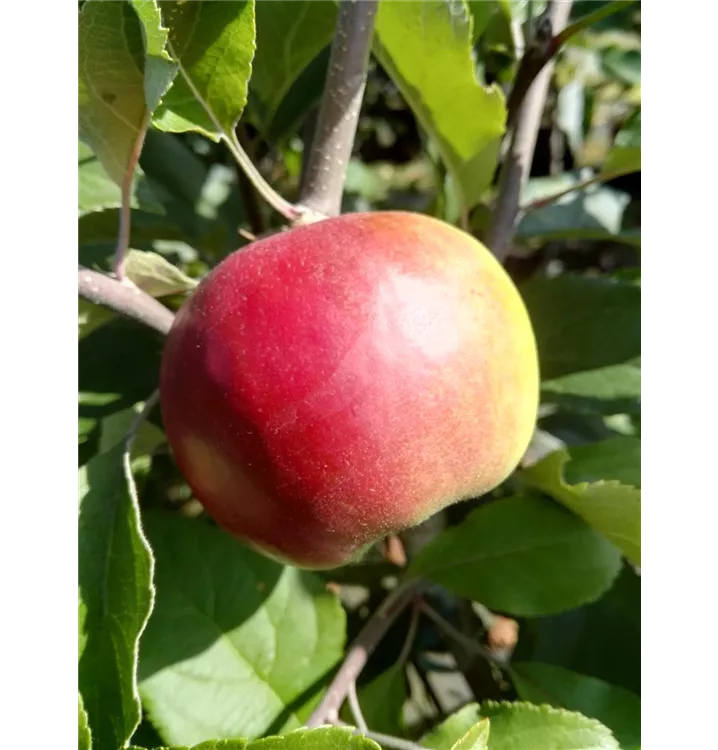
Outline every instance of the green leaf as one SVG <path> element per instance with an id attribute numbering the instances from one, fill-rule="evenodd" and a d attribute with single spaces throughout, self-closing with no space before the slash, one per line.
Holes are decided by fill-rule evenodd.
<path id="1" fill-rule="evenodd" d="M 490 724 L 488 718 L 484 718 L 476 724 L 462 737 L 454 743 L 451 750 L 488 750 L 489 746 Z"/>
<path id="2" fill-rule="evenodd" d="M 496 13 L 500 4 L 491 0 L 467 0 L 466 4 L 471 14 L 473 20 L 472 27 L 472 41 L 477 41 L 488 27 L 493 15 Z"/>
<path id="3" fill-rule="evenodd" d="M 186 750 L 243 750 L 247 747 L 248 743 L 245 739 L 237 739 L 235 740 L 211 740 L 204 742 Z M 174 748 L 169 750 L 185 750 L 185 748 Z"/>
<path id="4" fill-rule="evenodd" d="M 351 727 L 327 727 L 312 729 L 301 728 L 284 735 L 268 737 L 248 743 L 246 750 L 379 750 L 379 746 L 373 741 L 360 735 L 355 735 Z"/>
<path id="5" fill-rule="evenodd" d="M 358 687 L 358 699 L 367 725 L 374 731 L 397 736 L 403 735 L 405 731 L 403 719 L 403 708 L 407 697 L 406 692 L 406 684 L 403 665 L 395 664 L 365 685 Z M 351 713 L 346 705 L 342 711 L 342 717 L 348 723 L 352 723 Z"/>
<path id="6" fill-rule="evenodd" d="M 641 301 L 640 288 L 629 282 L 600 277 L 585 277 L 569 274 L 565 274 L 554 278 L 536 276 L 519 287 L 532 321 L 537 341 L 542 380 L 551 380 L 573 373 L 624 363 L 640 355 L 641 341 Z"/>
<path id="7" fill-rule="evenodd" d="M 139 522 L 139 511 L 129 464 L 122 441 L 108 452 L 98 455 L 79 471 L 79 509 L 79 685 L 95 744 L 99 748 L 121 747 L 129 740 L 140 720 L 140 705 L 136 682 L 138 643 L 152 608 L 152 556 Z"/>
<path id="8" fill-rule="evenodd" d="M 597 19 L 593 18 L 589 26 L 586 26 L 598 40 L 609 39 L 611 34 L 598 34 L 594 32 L 606 32 L 617 31 L 625 34 L 626 30 L 638 25 L 636 19 L 637 11 L 640 12 L 640 5 L 634 0 L 616 0 L 574 0 L 569 18 L 569 24 L 583 20 L 606 6 L 615 6 L 620 2 L 621 9 L 617 11 L 614 7 L 611 13 Z M 636 33 L 637 44 L 641 43 Z"/>
<path id="9" fill-rule="evenodd" d="M 107 453 L 120 443 L 125 441 L 128 433 L 144 404 L 140 402 L 129 409 L 114 413 L 102 419 L 98 453 Z M 133 443 L 131 454 L 132 459 L 153 453 L 156 448 L 166 442 L 165 434 L 158 427 L 147 420 L 144 420 L 137 431 Z"/>
<path id="10" fill-rule="evenodd" d="M 161 336 L 150 329 L 123 318 L 117 318 L 81 339 L 78 345 L 79 393 L 92 394 L 90 403 L 86 395 L 83 400 L 88 406 L 80 411 L 82 417 L 100 418 L 119 410 L 125 409 L 144 399 L 157 387 L 163 342 Z"/>
<path id="11" fill-rule="evenodd" d="M 517 23 L 522 26 L 528 21 L 528 8 L 530 4 L 533 5 L 533 18 L 535 19 L 546 11 L 547 5 L 547 0 L 509 0 L 509 4 L 512 16 Z"/>
<path id="12" fill-rule="evenodd" d="M 122 205 L 121 192 L 120 187 L 110 179 L 107 172 L 89 145 L 80 141 L 78 145 L 78 209 L 80 217 L 108 208 L 116 208 Z M 130 196 L 130 208 L 143 208 L 147 212 L 156 214 L 163 212 L 163 207 L 152 191 L 141 171 L 137 168 L 132 184 Z M 116 223 L 113 230 L 116 237 L 119 223 Z"/>
<path id="13" fill-rule="evenodd" d="M 163 24 L 160 10 L 157 0 L 130 0 L 135 10 L 142 26 L 145 53 L 144 70 L 144 89 L 147 108 L 149 112 L 153 112 L 157 107 L 171 85 L 177 73 L 178 66 L 171 58 L 167 52 L 168 30 Z"/>
<path id="14" fill-rule="evenodd" d="M 474 703 L 465 706 L 447 718 L 421 739 L 421 745 L 430 750 L 450 750 L 474 727 L 483 720 L 479 712 L 479 705 Z"/>
<path id="15" fill-rule="evenodd" d="M 641 374 L 640 361 L 638 358 L 628 363 L 608 366 L 567 375 L 541 383 L 542 400 L 556 402 L 578 411 L 597 410 L 603 413 L 618 413 L 624 411 L 635 411 L 634 405 L 641 395 Z"/>
<path id="16" fill-rule="evenodd" d="M 257 51 L 252 67 L 250 90 L 251 106 L 253 118 L 263 132 L 267 133 L 280 105 L 294 83 L 317 56 L 331 41 L 338 9 L 335 3 L 312 0 L 276 0 L 272 2 L 256 2 Z"/>
<path id="17" fill-rule="evenodd" d="M 524 616 L 544 615 L 576 607 L 598 598 L 608 589 L 620 570 L 621 560 L 616 548 L 581 520 L 539 496 L 525 495 L 494 501 L 470 513 L 461 524 L 442 532 L 421 550 L 410 566 L 410 574 L 423 576 L 461 596 L 479 601 L 489 608 Z"/>
<path id="18" fill-rule="evenodd" d="M 556 103 L 556 125 L 565 133 L 571 152 L 575 155 L 581 154 L 585 135 L 584 129 L 586 102 L 586 94 L 584 82 L 577 79 L 569 82 L 559 90 Z"/>
<path id="19" fill-rule="evenodd" d="M 614 47 L 605 50 L 601 56 L 601 63 L 607 74 L 618 79 L 629 86 L 640 85 L 641 81 L 641 54 L 640 50 L 632 49 L 622 49 Z"/>
<path id="20" fill-rule="evenodd" d="M 90 750 L 92 746 L 90 729 L 88 725 L 88 719 L 87 714 L 84 708 L 81 694 L 78 694 L 79 708 L 78 750 Z"/>
<path id="21" fill-rule="evenodd" d="M 92 213 L 81 216 L 78 222 L 78 240 L 81 248 L 89 246 L 105 245 L 113 252 L 118 232 L 120 211 L 116 208 L 108 208 L 104 210 L 97 210 Z M 131 213 L 131 229 L 130 246 L 150 245 L 157 240 L 170 240 L 179 241 L 187 237 L 168 217 L 161 217 L 133 209 Z"/>
<path id="22" fill-rule="evenodd" d="M 571 484 L 611 479 L 640 488 L 641 484 L 641 440 L 635 437 L 621 436 L 594 443 L 574 446 L 569 449 L 570 459 L 564 466 L 564 473 L 566 481 Z"/>
<path id="23" fill-rule="evenodd" d="M 236 170 L 215 163 L 210 169 L 180 136 L 152 130 L 148 133 L 140 162 L 147 178 L 164 207 L 168 219 L 181 230 L 180 238 L 212 259 L 219 259 L 237 248 L 240 243 L 237 230 L 244 220 L 244 213 L 236 182 Z"/>
<path id="24" fill-rule="evenodd" d="M 244 110 L 255 47 L 254 3 L 249 0 L 221 2 L 160 2 L 164 20 L 169 29 L 169 47 L 174 59 L 178 60 L 200 96 L 212 113 L 225 133 L 231 133 Z M 198 101 L 181 73 L 153 116 L 153 124 L 161 130 L 173 132 L 196 131 L 218 141 L 220 134 L 202 104 Z"/>
<path id="25" fill-rule="evenodd" d="M 640 243 L 640 235 L 627 231 L 622 231 L 623 215 L 630 202 L 628 194 L 603 185 L 595 184 L 570 192 L 546 206 L 528 211 L 521 220 L 517 228 L 517 237 L 524 240 L 555 241 L 568 239 L 575 240 L 596 240 L 609 239 L 633 246 Z M 575 185 L 580 185 L 583 181 L 579 174 L 566 173 L 558 176 L 534 178 L 528 182 L 523 194 L 522 203 L 527 204 L 555 195 Z"/>
<path id="26" fill-rule="evenodd" d="M 129 250 L 126 261 L 126 274 L 136 285 L 148 294 L 156 298 L 187 292 L 195 288 L 198 282 L 185 274 L 159 254 L 152 252 Z"/>
<path id="27" fill-rule="evenodd" d="M 259 128 L 266 133 L 266 139 L 270 142 L 281 142 L 289 135 L 296 132 L 312 108 L 319 106 L 324 88 L 330 57 L 330 47 L 328 44 L 305 68 L 290 87 L 277 109 L 269 125 L 264 125 L 259 119 L 261 115 L 256 114 L 259 107 L 252 95 L 251 82 L 250 89 L 249 108 L 255 101 L 254 114 L 254 120 Z M 333 7 L 328 3 L 324 3 L 325 7 Z M 261 7 L 266 7 L 266 3 L 261 3 Z M 292 5 L 297 4 L 291 0 Z"/>
<path id="28" fill-rule="evenodd" d="M 576 713 L 544 706 L 535 706 L 529 703 L 514 703 L 488 701 L 480 705 L 470 703 L 422 739 L 422 745 L 431 750 L 449 750 L 455 741 L 480 719 L 488 717 L 490 724 L 490 738 L 488 747 L 492 750 L 619 750 L 619 746 L 609 729 L 597 721 Z"/>
<path id="29" fill-rule="evenodd" d="M 600 172 L 605 175 L 617 176 L 641 170 L 641 113 L 640 108 L 627 122 L 616 136 L 613 148 L 609 152 Z"/>
<path id="30" fill-rule="evenodd" d="M 147 514 L 144 522 L 156 556 L 157 603 L 142 641 L 140 667 L 143 707 L 166 742 L 191 744 L 215 737 L 257 738 L 271 731 L 293 729 L 308 717 L 324 678 L 342 656 L 345 634 L 345 616 L 339 603 L 314 575 L 281 565 L 257 554 L 218 528 L 201 521 L 160 514 Z"/>
<path id="31" fill-rule="evenodd" d="M 144 88 L 144 53 L 141 24 L 131 5 L 125 2 L 103 2 L 99 0 L 87 0 L 80 10 L 78 31 L 79 53 L 79 124 L 82 139 L 90 145 L 112 180 L 120 186 L 132 160 L 132 153 L 145 128 L 144 122 L 146 111 Z"/>
<path id="32" fill-rule="evenodd" d="M 615 685 L 623 687 L 637 694 L 641 692 L 641 579 L 630 565 L 624 563 L 621 573 L 612 587 L 600 600 L 581 608 L 550 617 L 528 620 L 522 623 L 522 635 L 513 658 L 517 662 L 529 661 L 553 664 L 583 674 L 589 674 Z"/>
<path id="33" fill-rule="evenodd" d="M 506 112 L 503 94 L 497 86 L 485 87 L 476 79 L 472 57 L 472 17 L 464 1 L 412 0 L 408 2 L 381 2 L 377 14 L 374 53 L 410 105 L 421 125 L 436 142 L 442 157 L 462 196 L 462 201 L 467 209 L 476 204 L 491 183 L 496 167 L 501 139 L 505 129 Z"/>
<path id="34" fill-rule="evenodd" d="M 623 750 L 640 750 L 641 701 L 635 694 L 596 678 L 580 674 L 548 664 L 525 663 L 512 665 L 511 676 L 520 699 L 537 704 L 546 704 L 579 712 L 591 718 L 599 720 L 613 732 Z"/>
<path id="35" fill-rule="evenodd" d="M 554 452 L 538 463 L 522 472 L 521 476 L 532 485 L 547 493 L 608 538 L 635 564 L 640 566 L 641 535 L 640 530 L 640 490 L 633 486 L 613 480 L 606 480 L 569 484 L 564 478 L 564 465 L 572 459 L 568 449 Z M 583 461 L 589 472 L 596 471 L 596 464 L 612 460 L 599 453 L 592 463 L 584 450 Z M 638 467 L 628 470 L 632 476 Z M 630 437 L 621 440 L 636 440 Z"/>

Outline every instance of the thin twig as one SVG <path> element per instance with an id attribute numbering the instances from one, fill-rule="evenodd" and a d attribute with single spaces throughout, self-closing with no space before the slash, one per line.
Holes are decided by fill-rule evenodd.
<path id="1" fill-rule="evenodd" d="M 356 727 L 354 734 L 361 734 L 366 737 L 373 740 L 382 746 L 396 750 L 425 750 L 424 747 L 409 740 L 368 730 L 363 731 Z M 336 726 L 340 726 L 349 727 L 347 723 L 337 719 L 329 722 Z"/>
<path id="2" fill-rule="evenodd" d="M 394 750 L 424 750 L 423 746 L 406 739 L 371 731 L 368 731 L 363 733 L 367 738 L 373 740 L 382 746 Z"/>
<path id="3" fill-rule="evenodd" d="M 118 237 L 112 265 L 115 276 L 122 281 L 126 278 L 125 269 L 125 262 L 130 243 L 131 225 L 131 194 L 135 171 L 142 149 L 149 124 L 150 114 L 146 112 L 132 148 L 121 188 L 121 199 L 120 216 Z"/>
<path id="4" fill-rule="evenodd" d="M 489 649 L 466 635 L 445 619 L 429 605 L 425 601 L 421 601 L 419 605 L 420 611 L 428 617 L 449 637 L 457 643 L 466 651 L 471 654 L 475 654 L 480 656 L 489 662 L 503 668 L 507 668 L 507 663 Z"/>
<path id="5" fill-rule="evenodd" d="M 79 296 L 95 304 L 101 305 L 150 327 L 165 335 L 169 332 L 175 315 L 155 299 L 128 280 L 120 281 L 106 274 L 79 266 Z"/>
<path id="6" fill-rule="evenodd" d="M 255 188 L 271 207 L 290 222 L 295 222 L 309 212 L 284 199 L 269 185 L 244 151 L 239 142 L 234 132 L 227 132 L 192 81 L 169 41 L 168 49 L 177 63 L 179 71 L 196 100 L 200 104 L 219 133 L 221 139 L 226 145 L 239 165 Z"/>
<path id="7" fill-rule="evenodd" d="M 412 614 L 406 638 L 395 666 L 401 669 L 407 660 L 417 633 L 419 617 L 419 611 L 418 602 L 415 600 L 412 607 Z M 349 684 L 347 695 L 349 707 L 356 726 L 364 733 L 368 732 L 368 727 L 362 711 L 359 699 L 357 694 L 356 679 Z"/>
<path id="8" fill-rule="evenodd" d="M 554 65 L 549 61 L 530 83 L 517 115 L 510 146 L 500 173 L 497 199 L 487 244 L 497 258 L 502 261 L 506 258 L 515 229 L 521 192 L 528 178 L 544 107 Z M 549 0 L 547 11 L 537 28 L 539 32 L 534 40 L 533 51 L 539 46 L 548 49 L 556 30 L 564 27 L 569 16 L 573 0 Z"/>
<path id="9" fill-rule="evenodd" d="M 312 145 L 306 157 L 308 160 L 299 203 L 324 215 L 331 216 L 340 214 L 344 182 L 355 136 L 364 89 L 378 0 L 340 0 L 337 22 L 332 43 L 329 66 Z"/>
<path id="10" fill-rule="evenodd" d="M 349 683 L 347 694 L 347 698 L 351 713 L 357 728 L 364 734 L 369 730 L 365 719 L 363 715 L 357 693 L 356 680 L 354 680 Z"/>
<path id="11" fill-rule="evenodd" d="M 418 601 L 415 600 L 412 609 L 412 613 L 409 627 L 407 633 L 406 638 L 399 656 L 397 660 L 397 665 L 403 666 L 408 659 L 415 639 L 418 628 L 419 617 L 420 611 Z"/>
<path id="12" fill-rule="evenodd" d="M 420 581 L 412 580 L 401 585 L 392 592 L 372 615 L 347 652 L 343 662 L 318 706 L 308 720 L 307 727 L 312 728 L 336 721 L 339 709 L 347 696 L 350 684 L 354 682 L 367 662 L 368 658 L 396 618 L 412 600 L 422 585 Z"/>
<path id="13" fill-rule="evenodd" d="M 573 185 L 546 197 L 528 203 L 520 208 L 520 217 L 525 214 L 545 207 L 559 200 L 566 195 L 576 191 L 581 191 L 595 184 L 610 181 L 625 173 L 622 172 L 604 174 L 600 173 L 579 183 Z"/>

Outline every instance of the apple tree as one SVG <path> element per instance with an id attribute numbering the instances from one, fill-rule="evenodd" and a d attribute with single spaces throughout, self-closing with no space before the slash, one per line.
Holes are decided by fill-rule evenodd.
<path id="1" fill-rule="evenodd" d="M 547 0 L 85 0 L 79 4 L 79 748 L 306 750 L 422 750 L 640 750 L 640 2 Z M 528 417 L 533 435 L 506 479 L 483 494 L 452 503 L 414 527 L 390 529 L 366 551 L 339 567 L 311 571 L 264 555 L 207 512 L 195 481 L 180 470 L 163 418 L 159 385 L 164 346 L 174 321 L 211 271 L 233 253 L 249 253 L 268 237 L 285 242 L 339 215 L 399 211 L 428 216 L 479 241 L 498 259 L 529 314 L 540 377 L 540 404 Z M 506 399 L 490 399 L 500 421 L 520 395 L 507 388 Z M 512 364 L 498 356 L 488 365 L 501 374 Z M 262 362 L 255 356 L 252 377 L 262 386 Z M 218 478 L 215 448 L 203 457 Z M 188 389 L 186 409 L 206 402 Z M 274 331 L 255 328 L 256 341 Z M 300 533 L 288 520 L 283 534 Z"/>

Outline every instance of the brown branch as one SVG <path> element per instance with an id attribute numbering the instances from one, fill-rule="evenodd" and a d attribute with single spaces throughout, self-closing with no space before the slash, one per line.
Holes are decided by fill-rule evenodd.
<path id="1" fill-rule="evenodd" d="M 517 107 L 516 123 L 512 133 L 510 145 L 500 172 L 497 201 L 495 205 L 492 224 L 488 234 L 488 246 L 499 260 L 503 261 L 507 256 L 513 236 L 518 215 L 520 195 L 528 179 L 543 111 L 553 69 L 554 62 L 550 61 L 542 67 L 534 79 L 529 82 L 523 99 Z M 549 0 L 547 11 L 539 22 L 532 49 L 540 48 L 551 58 L 555 31 L 564 27 L 569 16 L 572 0 Z"/>
<path id="2" fill-rule="evenodd" d="M 399 614 L 411 603 L 421 586 L 421 582 L 414 580 L 401 585 L 392 592 L 372 615 L 347 652 L 340 668 L 336 674 L 322 700 L 308 720 L 307 727 L 312 728 L 337 722 L 339 709 L 347 697 L 350 688 L 366 664 L 369 657 Z"/>
<path id="3" fill-rule="evenodd" d="M 507 103 L 507 130 L 513 129 L 523 102 L 531 86 L 542 69 L 556 52 L 551 20 L 547 13 L 538 19 L 535 31 L 531 37 L 531 42 L 526 45 L 525 51 L 521 59 Z"/>
<path id="4" fill-rule="evenodd" d="M 79 296 L 93 303 L 106 307 L 115 312 L 144 324 L 165 335 L 169 332 L 174 319 L 174 314 L 155 299 L 128 280 L 120 281 L 106 274 L 79 266 Z"/>
<path id="5" fill-rule="evenodd" d="M 419 604 L 419 611 L 424 614 L 436 624 L 445 634 L 459 645 L 469 654 L 474 654 L 499 667 L 506 668 L 507 664 L 502 658 L 475 640 L 467 636 L 445 619 L 429 605 L 423 599 Z"/>
<path id="6" fill-rule="evenodd" d="M 337 22 L 332 43 L 330 61 L 313 141 L 307 157 L 307 166 L 300 196 L 300 204 L 326 216 L 338 215 L 341 210 L 341 200 L 346 173 L 353 146 L 364 89 L 378 0 L 340 0 Z"/>

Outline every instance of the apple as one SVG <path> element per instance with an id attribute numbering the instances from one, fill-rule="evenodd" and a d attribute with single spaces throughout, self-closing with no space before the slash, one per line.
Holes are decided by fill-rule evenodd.
<path id="1" fill-rule="evenodd" d="M 354 560 L 385 534 L 415 525 L 449 504 L 488 492 L 512 473 L 529 443 L 537 414 L 539 382 L 535 339 L 524 304 L 508 275 L 483 244 L 450 225 L 424 215 L 394 211 L 344 215 L 266 237 L 228 256 L 204 279 L 177 314 L 163 353 L 160 389 L 164 424 L 178 467 L 210 516 L 223 528 L 275 559 L 309 569 L 333 568 Z"/>

